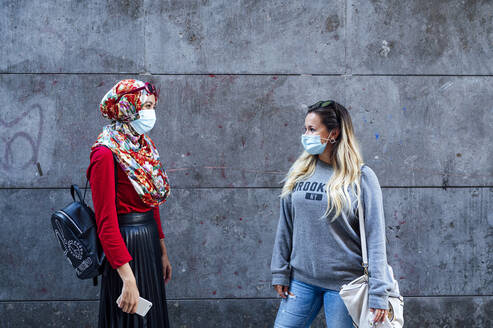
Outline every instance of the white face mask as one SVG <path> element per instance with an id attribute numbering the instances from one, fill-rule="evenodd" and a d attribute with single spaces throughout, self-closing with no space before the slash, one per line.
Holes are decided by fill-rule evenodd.
<path id="1" fill-rule="evenodd" d="M 153 109 L 150 109 L 146 110 L 141 110 L 139 113 L 140 118 L 131 122 L 130 123 L 130 124 L 134 129 L 137 133 L 142 134 L 149 132 L 153 127 L 156 121 L 156 117 L 155 110 Z"/>

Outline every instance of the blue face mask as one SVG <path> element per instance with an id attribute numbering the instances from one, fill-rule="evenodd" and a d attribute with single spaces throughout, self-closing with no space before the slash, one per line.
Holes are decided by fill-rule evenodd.
<path id="1" fill-rule="evenodd" d="M 140 118 L 136 120 L 130 122 L 130 124 L 135 130 L 138 134 L 143 134 L 149 132 L 153 127 L 156 121 L 156 117 L 155 110 L 153 109 L 150 109 L 146 110 L 141 110 L 139 113 Z"/>
<path id="2" fill-rule="evenodd" d="M 318 135 L 305 135 L 305 134 L 301 136 L 301 141 L 304 148 L 307 152 L 313 155 L 315 155 L 323 153 L 326 147 L 327 143 L 323 144 L 321 142 L 321 137 Z"/>

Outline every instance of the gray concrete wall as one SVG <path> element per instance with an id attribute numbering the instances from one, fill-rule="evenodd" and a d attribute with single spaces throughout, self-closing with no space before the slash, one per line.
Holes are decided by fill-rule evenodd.
<path id="1" fill-rule="evenodd" d="M 305 105 L 330 97 L 348 106 L 366 163 L 374 169 L 382 186 L 387 227 L 388 255 L 405 296 L 406 327 L 491 327 L 493 323 L 493 168 L 492 164 L 493 110 L 493 2 L 489 1 L 255 1 L 155 1 L 3 1 L 0 10 L 0 95 L 3 100 L 0 120 L 0 327 L 93 327 L 97 321 L 98 288 L 78 279 L 62 256 L 49 224 L 50 213 L 70 201 L 68 189 L 71 183 L 83 184 L 91 146 L 105 122 L 100 116 L 97 105 L 106 91 L 120 79 L 132 77 L 160 84 L 162 97 L 158 110 L 158 123 L 151 133 L 159 148 L 173 188 L 169 201 L 161 207 L 164 231 L 175 275 L 167 288 L 171 321 L 174 327 L 272 327 L 279 301 L 270 285 L 270 257 L 278 215 L 279 182 L 301 150 L 300 139 Z M 322 313 L 312 327 L 324 327 Z"/>

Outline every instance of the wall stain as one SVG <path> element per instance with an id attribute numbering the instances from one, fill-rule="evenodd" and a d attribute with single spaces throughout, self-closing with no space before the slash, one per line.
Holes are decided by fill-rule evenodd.
<path id="1" fill-rule="evenodd" d="M 124 16 L 134 20 L 144 16 L 144 6 L 143 0 L 136 1 L 134 0 L 113 0 L 108 2 L 107 0 L 106 5 L 108 13 L 112 16 Z"/>
<path id="2" fill-rule="evenodd" d="M 338 15 L 334 14 L 327 17 L 327 18 L 325 21 L 325 31 L 328 32 L 333 32 L 337 30 L 338 29 L 340 25 L 340 21 Z"/>

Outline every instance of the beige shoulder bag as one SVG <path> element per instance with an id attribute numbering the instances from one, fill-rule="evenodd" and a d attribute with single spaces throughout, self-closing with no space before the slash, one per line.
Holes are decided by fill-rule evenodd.
<path id="1" fill-rule="evenodd" d="M 368 266 L 367 249 L 365 229 L 362 205 L 358 197 L 358 207 L 360 234 L 364 274 L 347 284 L 343 285 L 339 293 L 345 304 L 356 328 L 361 328 L 374 327 L 373 318 L 373 314 L 369 311 L 368 304 Z M 404 323 L 403 314 L 403 307 L 404 303 L 403 298 L 400 294 L 398 284 L 394 277 L 391 265 L 387 265 L 393 280 L 393 295 L 389 296 L 389 316 L 380 324 L 376 327 L 393 328 L 402 328 Z"/>

